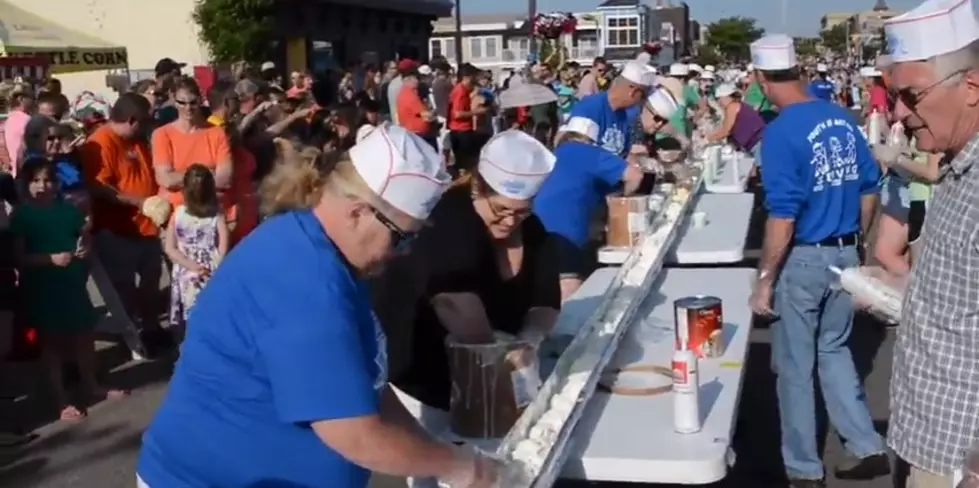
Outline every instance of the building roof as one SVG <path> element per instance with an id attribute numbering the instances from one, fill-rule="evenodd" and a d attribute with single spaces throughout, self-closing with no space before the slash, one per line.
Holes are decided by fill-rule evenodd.
<path id="1" fill-rule="evenodd" d="M 890 10 L 885 0 L 877 0 L 875 5 L 872 10 L 875 11 L 888 11 Z"/>
<path id="2" fill-rule="evenodd" d="M 597 7 L 600 8 L 604 8 L 627 7 L 635 7 L 640 5 L 640 0 L 606 0 Z"/>

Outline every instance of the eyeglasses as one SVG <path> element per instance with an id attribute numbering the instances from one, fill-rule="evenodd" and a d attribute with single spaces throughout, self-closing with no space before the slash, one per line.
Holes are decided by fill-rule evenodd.
<path id="1" fill-rule="evenodd" d="M 512 216 L 515 220 L 521 220 L 529 216 L 532 212 L 532 208 L 513 209 L 501 206 L 495 203 L 491 198 L 487 198 L 487 204 L 494 217 L 496 217 L 496 221 L 501 221 Z"/>
<path id="2" fill-rule="evenodd" d="M 957 76 L 966 73 L 970 69 L 962 69 L 954 72 L 935 82 L 923 89 L 917 92 L 912 91 L 910 88 L 903 88 L 897 91 L 896 95 L 903 104 L 910 109 L 914 109 L 919 104 L 936 88 Z"/>
<path id="3" fill-rule="evenodd" d="M 390 219 L 374 207 L 370 206 L 369 208 L 376 219 L 390 231 L 392 247 L 397 251 L 404 251 L 410 248 L 411 244 L 417 239 L 418 233 L 406 231 L 402 229 Z"/>

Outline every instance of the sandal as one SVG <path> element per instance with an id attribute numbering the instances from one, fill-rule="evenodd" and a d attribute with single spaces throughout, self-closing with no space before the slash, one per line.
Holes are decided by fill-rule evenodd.
<path id="1" fill-rule="evenodd" d="M 60 420 L 65 421 L 78 421 L 83 419 L 88 415 L 84 412 L 73 405 L 66 405 L 61 411 L 60 416 Z"/>

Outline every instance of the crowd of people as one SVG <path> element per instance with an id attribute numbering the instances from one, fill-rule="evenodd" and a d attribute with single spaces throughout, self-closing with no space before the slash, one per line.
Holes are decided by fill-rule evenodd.
<path id="1" fill-rule="evenodd" d="M 714 143 L 753 156 L 767 214 L 763 248 L 750 304 L 756 315 L 770 317 L 785 471 L 793 488 L 826 486 L 816 440 L 815 370 L 830 417 L 853 460 L 834 469 L 839 479 L 873 479 L 891 472 L 884 439 L 875 431 L 847 344 L 855 308 L 827 268 L 861 266 L 865 249 L 873 250 L 882 277 L 908 287 L 894 358 L 889 446 L 912 467 L 909 487 L 952 487 L 979 422 L 973 309 L 977 300 L 974 179 L 979 26 L 969 6 L 931 14 L 932 0 L 886 29 L 902 49 L 843 76 L 823 63 L 800 65 L 790 37 L 770 34 L 751 45 L 752 65 L 701 66 L 690 62 L 654 67 L 647 52 L 616 66 L 599 57 L 588 67 L 542 61 L 499 79 L 469 64 L 404 60 L 352 70 L 330 85 L 299 71 L 284 77 L 273 63 L 241 68 L 204 90 L 170 58 L 158 62 L 155 78 L 137 83 L 106 109 L 75 120 L 57 82 L 0 84 L 7 111 L 0 139 L 3 246 L 2 319 L 15 331 L 37 331 L 37 337 L 13 348 L 37 347 L 63 420 L 79 422 L 90 399 L 120 399 L 129 393 L 102 382 L 96 370 L 93 343 L 99 320 L 88 289 L 97 287 L 114 317 L 122 317 L 139 336 L 139 355 L 155 356 L 164 342 L 181 344 L 170 387 L 144 438 L 137 469 L 139 487 L 216 486 L 365 487 L 371 471 L 409 478 L 410 486 L 498 486 L 507 460 L 443 440 L 452 395 L 445 341 L 480 344 L 506 339 L 536 346 L 546 338 L 562 306 L 595 268 L 596 221 L 607 195 L 644 193 Z M 84 400 L 67 389 L 63 362 L 77 362 Z M 163 282 L 170 284 L 168 308 L 159 299 Z M 9 433 L 0 439 L 7 446 L 26 440 Z M 876 241 L 865 242 L 878 212 Z M 973 27 L 943 30 L 942 21 Z"/>

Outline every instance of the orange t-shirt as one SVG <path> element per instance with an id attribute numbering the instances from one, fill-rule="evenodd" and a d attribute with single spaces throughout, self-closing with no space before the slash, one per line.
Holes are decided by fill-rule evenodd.
<path id="1" fill-rule="evenodd" d="M 470 112 L 472 109 L 472 103 L 470 90 L 461 83 L 457 83 L 450 92 L 449 103 L 449 114 L 448 127 L 450 131 L 470 131 L 474 130 L 474 124 L 471 116 L 459 120 L 456 115 L 461 112 Z"/>
<path id="2" fill-rule="evenodd" d="M 151 143 L 154 167 L 161 165 L 171 165 L 175 171 L 183 172 L 193 164 L 201 164 L 214 171 L 221 162 L 231 161 L 231 155 L 229 143 L 226 135 L 222 128 L 213 126 L 188 132 L 182 132 L 172 122 L 157 129 L 152 134 Z M 160 188 L 160 194 L 168 199 L 174 207 L 183 203 L 183 197 L 180 190 L 172 191 L 166 188 Z"/>
<path id="3" fill-rule="evenodd" d="M 412 87 L 403 86 L 398 95 L 396 102 L 397 116 L 398 124 L 410 131 L 419 135 L 427 135 L 430 131 L 430 123 L 421 117 L 422 112 L 428 111 L 427 107 L 421 99 L 416 89 Z"/>
<path id="4" fill-rule="evenodd" d="M 104 125 L 91 134 L 80 150 L 84 177 L 91 183 L 96 183 L 116 189 L 119 193 L 139 197 L 148 197 L 158 194 L 159 190 L 151 164 L 150 153 L 144 141 L 136 140 L 126 140 L 117 135 L 109 126 Z M 92 202 L 93 223 L 96 229 L 105 229 L 121 236 L 134 237 L 149 237 L 158 235 L 159 231 L 155 224 L 147 217 L 141 214 L 140 209 L 127 205 L 123 205 L 97 198 Z"/>
<path id="5" fill-rule="evenodd" d="M 231 245 L 236 244 L 257 226 L 259 222 L 258 197 L 255 191 L 252 179 L 256 170 L 256 162 L 254 156 L 246 149 L 239 147 L 232 150 L 234 165 L 234 177 L 231 190 L 233 204 L 226 212 L 226 217 L 229 222 L 234 221 L 235 225 L 230 234 Z"/>

